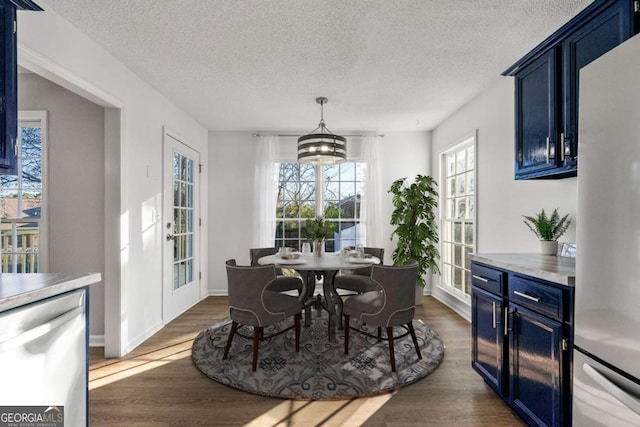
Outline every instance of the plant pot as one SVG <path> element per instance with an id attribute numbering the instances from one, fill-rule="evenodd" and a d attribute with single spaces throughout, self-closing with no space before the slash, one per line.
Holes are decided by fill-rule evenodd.
<path id="1" fill-rule="evenodd" d="M 415 304 L 416 306 L 420 306 L 423 304 L 424 288 L 418 284 L 416 284 L 415 297 Z"/>
<path id="2" fill-rule="evenodd" d="M 540 243 L 540 253 L 543 255 L 557 255 L 558 243 L 557 241 L 547 241 L 541 240 Z"/>

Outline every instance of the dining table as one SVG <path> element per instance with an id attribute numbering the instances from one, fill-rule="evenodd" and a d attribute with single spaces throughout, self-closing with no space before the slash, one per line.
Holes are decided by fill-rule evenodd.
<path id="1" fill-rule="evenodd" d="M 340 319 L 342 315 L 342 300 L 335 287 L 335 278 L 340 270 L 351 270 L 381 263 L 380 259 L 369 255 L 365 257 L 339 252 L 327 252 L 318 257 L 315 253 L 299 253 L 298 257 L 294 258 L 289 255 L 282 257 L 278 254 L 261 257 L 257 262 L 262 265 L 274 264 L 280 268 L 285 268 L 297 271 L 303 280 L 303 291 L 301 295 L 305 307 L 325 308 L 329 316 L 328 335 L 330 343 L 336 343 L 336 328 L 343 329 Z M 318 295 L 314 297 L 316 277 L 323 277 L 323 295 Z"/>

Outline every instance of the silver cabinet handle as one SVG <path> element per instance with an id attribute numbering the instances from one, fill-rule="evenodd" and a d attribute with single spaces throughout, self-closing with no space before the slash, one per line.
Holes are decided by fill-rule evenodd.
<path id="1" fill-rule="evenodd" d="M 75 317 L 83 314 L 85 309 L 83 305 L 72 309 L 62 314 L 43 324 L 36 326 L 29 330 L 20 333 L 14 336 L 0 342 L 0 352 L 7 351 L 12 348 L 23 345 L 41 337 L 75 318 Z"/>
<path id="2" fill-rule="evenodd" d="M 540 298 L 531 296 L 527 294 L 518 291 L 514 291 L 514 295 L 515 294 L 535 302 L 539 302 L 540 300 Z"/>
<path id="3" fill-rule="evenodd" d="M 550 161 L 550 137 L 546 137 L 546 163 L 549 163 Z"/>
<path id="4" fill-rule="evenodd" d="M 504 314 L 504 320 L 503 331 L 503 335 L 506 336 L 508 335 L 508 310 L 509 312 L 508 307 L 505 307 Z"/>
<path id="5" fill-rule="evenodd" d="M 560 134 L 560 161 L 563 162 L 564 162 L 565 156 L 565 136 L 563 132 L 561 133 Z"/>
<path id="6" fill-rule="evenodd" d="M 487 283 L 491 280 L 485 278 L 481 276 L 476 275 L 472 275 L 472 277 L 485 283 Z"/>
<path id="7" fill-rule="evenodd" d="M 594 368 L 585 362 L 583 365 L 583 371 L 593 380 L 599 385 L 608 393 L 622 403 L 628 408 L 637 414 L 640 414 L 640 397 L 633 396 L 619 387 Z"/>
<path id="8" fill-rule="evenodd" d="M 492 316 L 492 321 L 493 329 L 496 329 L 496 324 L 497 326 L 496 319 L 496 303 L 494 300 L 492 303 L 493 307 Z"/>

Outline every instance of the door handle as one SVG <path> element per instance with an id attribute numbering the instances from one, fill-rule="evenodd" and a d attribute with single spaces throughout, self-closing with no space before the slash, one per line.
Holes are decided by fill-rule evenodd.
<path id="1" fill-rule="evenodd" d="M 509 328 L 508 327 L 508 318 L 509 312 L 508 308 L 505 308 L 504 313 L 504 320 L 503 331 L 503 335 L 506 336 L 508 335 Z"/>
<path id="2" fill-rule="evenodd" d="M 540 301 L 540 298 L 531 296 L 525 293 L 517 291 L 514 291 L 514 294 L 525 298 L 532 301 L 536 302 L 536 303 Z"/>
<path id="3" fill-rule="evenodd" d="M 493 329 L 496 329 L 496 303 L 494 300 L 492 303 L 493 308 L 492 313 L 493 314 L 492 319 L 492 323 Z"/>
<path id="4" fill-rule="evenodd" d="M 608 393 L 622 403 L 628 408 L 637 414 L 640 414 L 640 401 L 638 397 L 632 395 L 619 387 L 611 381 L 604 375 L 588 364 L 584 362 L 583 367 L 583 371 L 594 381 L 599 385 Z"/>
<path id="5" fill-rule="evenodd" d="M 546 163 L 549 163 L 550 161 L 550 137 L 546 137 Z"/>
<path id="6" fill-rule="evenodd" d="M 18 334 L 0 342 L 0 352 L 6 351 L 17 346 L 23 345 L 43 336 L 48 333 L 68 322 L 77 316 L 83 314 L 85 309 L 83 305 L 70 310 L 51 320 L 45 323 L 23 332 L 19 332 Z"/>
<path id="7" fill-rule="evenodd" d="M 169 241 L 175 240 L 176 236 L 172 234 L 167 234 L 166 236 L 166 240 Z"/>

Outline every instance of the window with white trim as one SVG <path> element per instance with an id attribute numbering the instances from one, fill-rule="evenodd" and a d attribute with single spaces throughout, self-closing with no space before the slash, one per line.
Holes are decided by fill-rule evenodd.
<path id="1" fill-rule="evenodd" d="M 297 163 L 278 163 L 278 191 L 276 209 L 276 247 L 285 246 L 300 249 L 303 242 L 309 240 L 304 237 L 305 220 L 319 216 L 324 216 L 326 220 L 336 224 L 334 236 L 325 241 L 325 250 L 329 252 L 337 251 L 346 246 L 353 246 L 362 242 L 364 238 L 361 226 L 361 207 L 366 163 L 346 162 L 338 165 L 322 166 L 314 166 Z"/>
<path id="2" fill-rule="evenodd" d="M 17 175 L 0 175 L 1 218 L 0 225 L 1 273 L 35 273 L 44 271 L 43 259 L 44 237 L 45 201 L 46 138 L 47 132 L 46 111 L 20 111 L 19 116 L 17 146 Z"/>
<path id="3" fill-rule="evenodd" d="M 475 134 L 441 155 L 442 189 L 441 194 L 442 200 L 440 213 L 441 219 L 441 287 L 461 296 L 469 296 L 471 292 L 470 255 L 475 249 L 476 223 L 476 174 L 475 167 L 476 161 Z"/>

